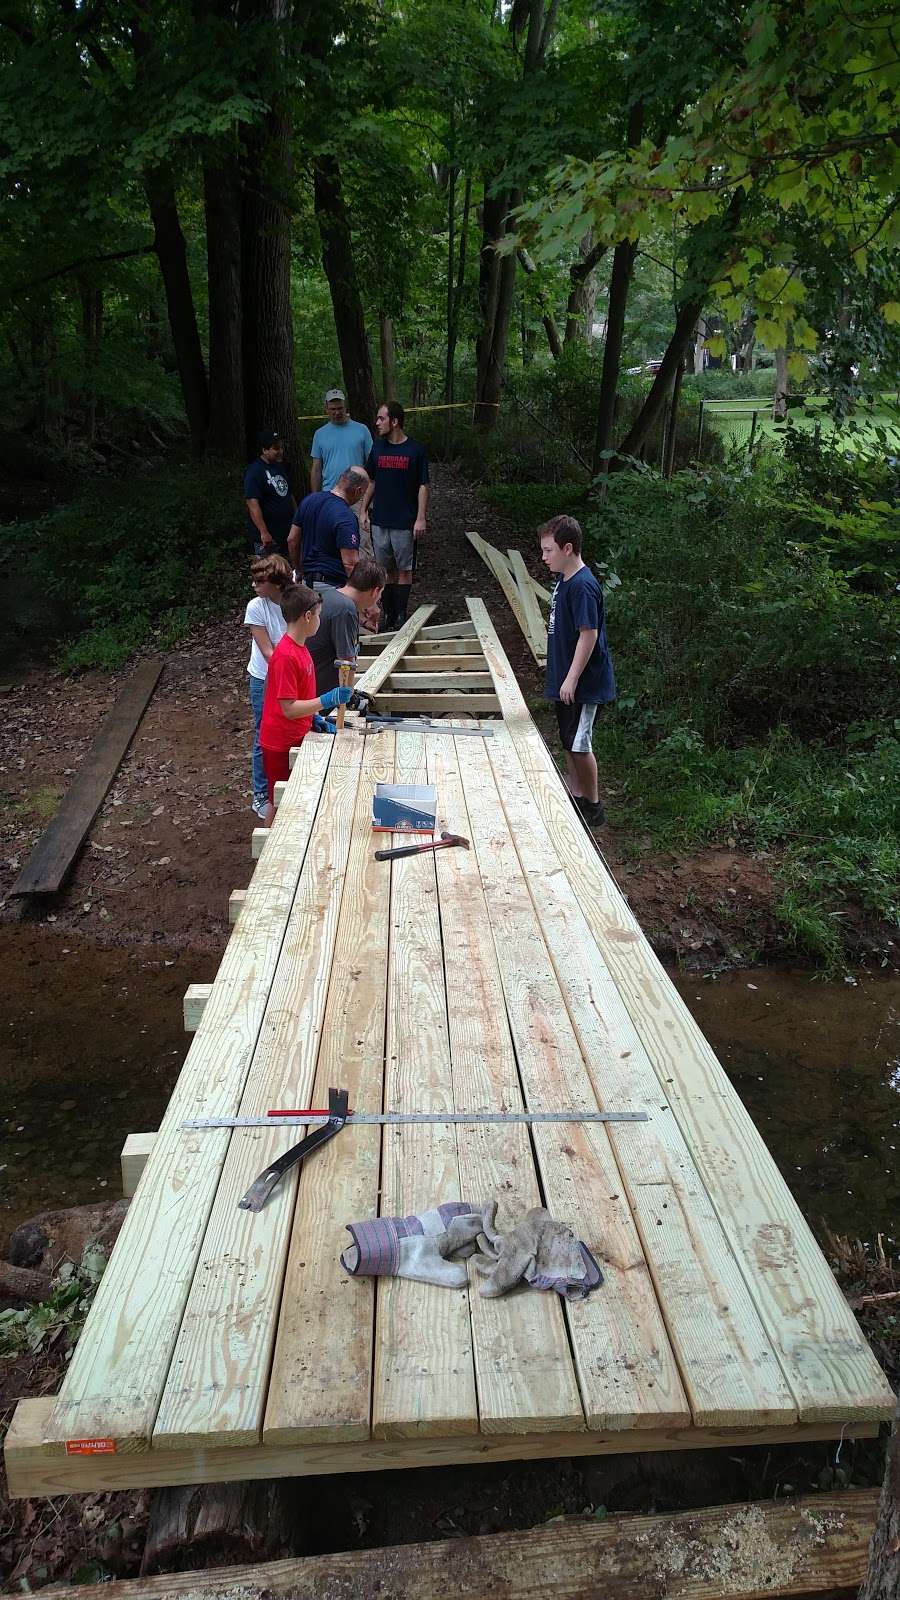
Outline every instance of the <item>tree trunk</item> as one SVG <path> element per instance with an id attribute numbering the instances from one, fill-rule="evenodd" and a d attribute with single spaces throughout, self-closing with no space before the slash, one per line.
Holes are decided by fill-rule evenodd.
<path id="1" fill-rule="evenodd" d="M 651 431 L 661 417 L 676 376 L 691 338 L 700 310 L 699 302 L 692 301 L 680 309 L 677 315 L 676 326 L 659 370 L 637 418 L 617 449 L 617 456 L 637 456 L 644 446 Z"/>
<path id="2" fill-rule="evenodd" d="M 471 174 L 466 175 L 462 221 L 460 231 L 456 282 L 454 290 L 448 332 L 444 392 L 445 403 L 449 405 L 455 402 L 455 352 L 457 343 L 465 281 L 472 184 Z"/>
<path id="3" fill-rule="evenodd" d="M 895 1600 L 900 1590 L 900 1405 L 899 1403 L 892 1434 L 888 1447 L 886 1465 L 876 1524 L 870 1547 L 867 1573 L 859 1593 L 858 1600 Z"/>
<path id="4" fill-rule="evenodd" d="M 95 370 L 102 330 L 103 306 L 103 290 L 92 286 L 83 278 L 79 278 L 79 283 L 82 317 L 82 337 L 84 349 L 84 376 L 85 390 L 84 423 L 87 442 L 93 445 L 96 429 L 96 402 Z"/>
<path id="5" fill-rule="evenodd" d="M 572 344 L 582 336 L 589 347 L 592 341 L 594 315 L 596 304 L 596 288 L 595 269 L 608 247 L 604 244 L 594 243 L 591 229 L 581 239 L 579 260 L 570 268 L 570 289 L 567 303 L 564 345 Z"/>
<path id="6" fill-rule="evenodd" d="M 154 1494 L 141 1569 L 141 1575 L 212 1567 L 228 1563 L 259 1563 L 292 1554 L 298 1544 L 291 1486 L 280 1480 L 255 1481 L 160 1489 Z"/>
<path id="7" fill-rule="evenodd" d="M 306 481 L 296 410 L 293 331 L 290 295 L 291 161 L 291 126 L 287 110 L 273 109 L 262 123 L 245 134 L 241 230 L 242 359 L 247 460 L 257 453 L 256 436 L 260 428 L 273 428 L 281 434 L 298 497 Z"/>
<path id="8" fill-rule="evenodd" d="M 361 420 L 374 418 L 376 402 L 371 360 L 363 310 L 355 270 L 349 221 L 344 203 L 338 162 L 333 155 L 320 155 L 316 160 L 314 170 L 315 209 L 322 245 L 322 260 L 331 295 L 336 330 L 350 414 Z"/>
<path id="9" fill-rule="evenodd" d="M 776 379 L 773 406 L 773 420 L 784 420 L 787 413 L 787 397 L 789 393 L 790 381 L 787 364 L 788 353 L 786 348 L 778 348 L 775 353 Z"/>
<path id="10" fill-rule="evenodd" d="M 241 284 L 241 191 L 235 151 L 225 140 L 206 154 L 203 165 L 208 289 L 210 417 L 209 443 L 212 449 L 229 459 L 243 460 L 246 446 L 243 385 Z"/>
<path id="11" fill-rule="evenodd" d="M 511 191 L 496 197 L 486 195 L 483 206 L 481 263 L 479 289 L 481 313 L 481 329 L 477 344 L 477 355 L 475 425 L 483 431 L 489 430 L 495 425 L 505 369 L 509 330 L 514 294 L 516 258 L 514 253 L 499 256 L 495 246 L 509 229 L 509 211 L 521 202 L 520 191 Z M 491 179 L 485 178 L 486 189 Z"/>
<path id="12" fill-rule="evenodd" d="M 684 360 L 682 359 L 677 366 L 673 383 L 668 414 L 668 424 L 664 450 L 663 471 L 665 478 L 671 479 L 674 468 L 676 435 L 678 414 L 684 369 Z"/>
<path id="13" fill-rule="evenodd" d="M 617 390 L 621 359 L 628 294 L 638 247 L 636 241 L 624 240 L 615 248 L 608 300 L 606 331 L 598 408 L 592 472 L 596 475 L 606 469 L 607 464 L 602 458 L 604 452 L 612 448 L 615 421 Z"/>
<path id="14" fill-rule="evenodd" d="M 542 315 L 542 319 L 548 341 L 551 354 L 554 360 L 558 360 L 562 354 L 562 343 L 552 311 L 547 305 L 545 294 L 542 288 L 538 285 L 538 299 Z M 537 276 L 538 269 L 526 249 L 520 249 L 517 253 L 518 261 L 528 276 Z"/>
<path id="15" fill-rule="evenodd" d="M 704 362 L 705 341 L 708 333 L 706 321 L 701 317 L 698 321 L 693 337 L 693 372 L 695 376 L 701 375 L 705 369 Z"/>
<path id="16" fill-rule="evenodd" d="M 386 312 L 382 311 L 379 317 L 379 336 L 383 400 L 389 400 L 397 396 L 396 368 L 393 324 L 392 319 Z M 364 420 L 371 427 L 376 408 L 373 404 L 373 409 Z"/>
<path id="17" fill-rule="evenodd" d="M 144 186 L 154 231 L 154 242 L 164 286 L 170 327 L 193 449 L 199 454 L 205 449 L 209 425 L 209 393 L 187 262 L 186 245 L 178 213 L 173 177 L 169 168 L 164 164 L 145 173 Z"/>

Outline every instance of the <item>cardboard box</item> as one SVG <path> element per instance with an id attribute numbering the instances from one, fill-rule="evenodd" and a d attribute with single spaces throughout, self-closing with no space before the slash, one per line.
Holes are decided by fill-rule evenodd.
<path id="1" fill-rule="evenodd" d="M 433 834 L 436 824 L 436 788 L 432 785 L 392 784 L 378 783 L 373 797 L 372 822 L 373 831 L 395 831 Z"/>

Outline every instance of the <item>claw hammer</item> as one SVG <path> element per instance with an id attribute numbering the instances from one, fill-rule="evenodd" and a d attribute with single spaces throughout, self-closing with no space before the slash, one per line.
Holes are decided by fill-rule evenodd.
<path id="1" fill-rule="evenodd" d="M 339 658 L 333 662 L 339 673 L 339 687 L 352 687 L 355 675 L 356 664 L 355 659 Z M 336 724 L 338 730 L 343 730 L 346 706 L 342 704 L 337 707 Z"/>

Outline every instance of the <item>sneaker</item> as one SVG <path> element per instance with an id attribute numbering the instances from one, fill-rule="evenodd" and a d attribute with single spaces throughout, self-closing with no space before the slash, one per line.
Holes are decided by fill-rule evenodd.
<path id="1" fill-rule="evenodd" d="M 589 827 L 600 827 L 606 822 L 606 816 L 604 808 L 601 802 L 593 802 L 584 797 L 577 797 L 576 804 L 581 815 Z"/>
<path id="2" fill-rule="evenodd" d="M 261 818 L 265 817 L 266 812 L 268 805 L 268 796 L 254 796 L 252 803 L 252 811 Z"/>

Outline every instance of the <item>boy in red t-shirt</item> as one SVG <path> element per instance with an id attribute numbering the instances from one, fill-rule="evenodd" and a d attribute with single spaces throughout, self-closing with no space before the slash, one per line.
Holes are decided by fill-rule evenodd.
<path id="1" fill-rule="evenodd" d="M 274 817 L 274 783 L 289 777 L 288 750 L 298 745 L 310 730 L 315 714 L 349 702 L 352 692 L 349 687 L 339 687 L 316 696 L 315 670 L 305 642 L 318 628 L 321 597 L 316 591 L 302 584 L 288 584 L 282 592 L 280 602 L 288 628 L 269 659 L 259 737 L 268 789 L 268 805 L 263 821 L 269 827 Z"/>

